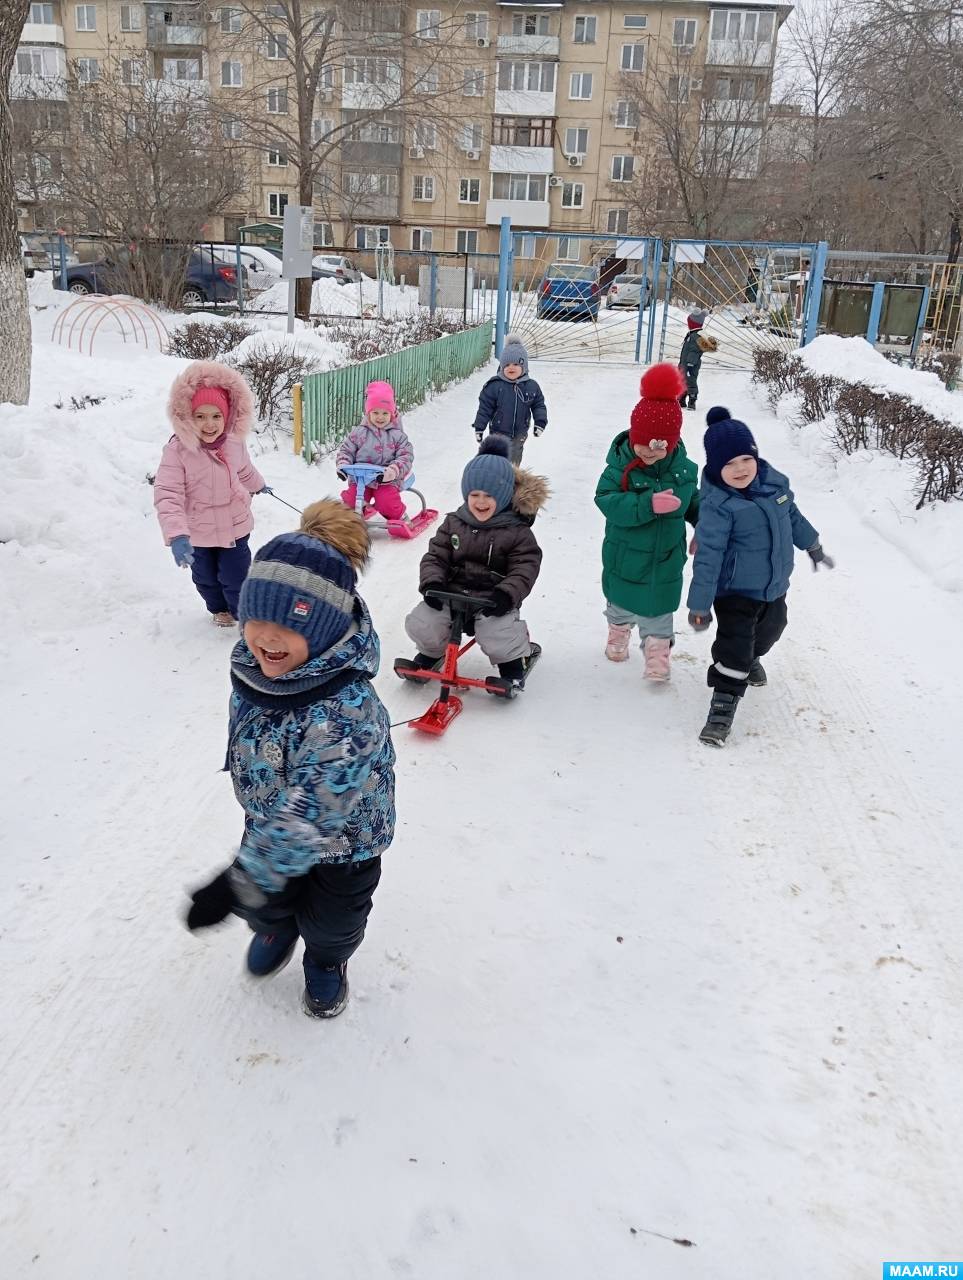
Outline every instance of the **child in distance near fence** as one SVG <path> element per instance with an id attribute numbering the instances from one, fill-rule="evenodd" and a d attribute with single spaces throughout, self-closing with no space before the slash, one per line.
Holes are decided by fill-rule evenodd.
<path id="1" fill-rule="evenodd" d="M 194 584 L 216 625 L 230 628 L 236 623 L 239 593 L 251 561 L 248 538 L 253 526 L 251 494 L 271 492 L 249 457 L 244 440 L 255 419 L 253 396 L 243 376 L 225 365 L 209 361 L 194 362 L 173 382 L 167 410 L 174 432 L 163 452 L 154 483 L 154 504 L 164 538 L 178 566 L 190 568 Z"/>
<path id="2" fill-rule="evenodd" d="M 706 681 L 713 692 L 707 722 L 699 737 L 706 744 L 721 747 L 727 741 L 739 701 L 749 685 L 760 687 L 768 682 L 760 659 L 772 648 L 787 626 L 786 596 L 794 561 L 793 546 L 806 551 L 815 570 L 822 566 L 832 570 L 835 562 L 822 550 L 818 533 L 797 508 L 788 479 L 759 457 L 757 445 L 746 423 L 733 419 L 722 406 L 709 410 L 704 441 L 706 460 L 701 489 L 692 580 L 688 596 L 689 622 L 697 632 L 710 627 L 714 607 L 718 624 Z"/>
<path id="3" fill-rule="evenodd" d="M 481 446 L 486 428 L 494 435 L 506 437 L 509 443 L 509 456 L 512 463 L 520 465 L 530 422 L 534 421 L 534 436 L 539 437 L 547 427 L 547 410 L 541 388 L 529 375 L 528 352 L 517 335 L 509 333 L 505 338 L 499 362 L 499 372 L 485 383 L 479 396 L 479 405 L 473 425 L 477 442 Z"/>
<path id="4" fill-rule="evenodd" d="M 387 521 L 407 520 L 401 489 L 413 467 L 413 450 L 397 409 L 394 391 L 390 383 L 383 381 L 369 383 L 366 390 L 363 421 L 347 435 L 339 447 L 336 457 L 339 479 L 348 480 L 342 469 L 346 465 L 369 464 L 384 468 L 380 483 L 366 488 L 364 495 L 366 506 L 370 503 Z M 357 496 L 357 485 L 353 480 L 340 497 L 347 506 L 354 510 Z"/>
<path id="5" fill-rule="evenodd" d="M 693 311 L 687 318 L 687 333 L 681 349 L 679 367 L 686 382 L 679 402 L 683 408 L 695 409 L 699 392 L 698 380 L 704 353 L 718 351 L 718 343 L 714 338 L 703 333 L 703 328 L 708 317 L 705 311 Z"/>
<path id="6" fill-rule="evenodd" d="M 193 894 L 186 921 L 191 931 L 217 924 L 233 913 L 245 918 L 255 933 L 247 953 L 247 971 L 256 978 L 268 977 L 286 965 L 300 936 L 304 941 L 304 1011 L 323 1019 L 340 1014 L 348 998 L 347 961 L 361 943 L 381 869 L 381 856 L 391 842 L 395 825 L 393 755 L 388 716 L 371 683 L 379 667 L 380 646 L 367 609 L 356 590 L 356 576 L 368 559 L 369 539 L 363 520 L 336 500 L 324 499 L 305 509 L 300 532 L 278 535 L 259 550 L 240 594 L 240 615 L 244 638 L 232 652 L 228 762 L 236 796 L 245 811 L 244 831 L 234 863 Z"/>
<path id="7" fill-rule="evenodd" d="M 678 368 L 668 363 L 654 366 L 641 378 L 641 399 L 632 411 L 629 431 L 620 433 L 612 442 L 594 500 L 606 518 L 602 582 L 609 628 L 605 654 L 614 663 L 628 659 L 632 628 L 637 625 L 645 659 L 645 679 L 662 682 L 669 679 L 671 647 L 674 639 L 673 614 L 681 599 L 683 570 L 686 559 L 686 520 L 694 525 L 698 513 L 697 468 L 688 458 L 681 438 L 682 414 L 679 397 L 685 383 Z"/>

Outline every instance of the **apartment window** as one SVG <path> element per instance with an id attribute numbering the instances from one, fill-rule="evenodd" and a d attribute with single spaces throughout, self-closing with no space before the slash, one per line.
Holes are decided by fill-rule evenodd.
<path id="1" fill-rule="evenodd" d="M 435 150 L 437 146 L 437 127 L 434 122 L 422 120 L 416 123 L 413 133 L 413 145 L 426 150 Z"/>
<path id="2" fill-rule="evenodd" d="M 641 44 L 626 44 L 621 46 L 621 53 L 620 66 L 622 71 L 633 72 L 640 72 L 644 70 L 645 60 L 645 46 Z"/>
<path id="3" fill-rule="evenodd" d="M 315 243 L 322 247 L 330 247 L 334 245 L 333 230 L 331 222 L 314 223 L 314 235 Z"/>
<path id="4" fill-rule="evenodd" d="M 480 97 L 485 95 L 485 72 L 483 68 L 465 68 L 462 92 L 464 96 L 473 96 Z"/>
<path id="5" fill-rule="evenodd" d="M 143 79 L 143 63 L 138 59 L 123 59 L 121 62 L 121 75 L 122 83 L 129 86 L 141 84 Z"/>
<path id="6" fill-rule="evenodd" d="M 458 229 L 456 233 L 456 252 L 463 254 L 473 254 L 478 252 L 478 231 L 473 229 Z"/>
<path id="7" fill-rule="evenodd" d="M 284 210 L 289 201 L 288 194 L 281 192 L 276 191 L 267 193 L 267 205 L 268 215 L 272 217 L 279 218 L 283 217 Z"/>
<path id="8" fill-rule="evenodd" d="M 221 126 L 221 130 L 222 138 L 226 141 L 238 141 L 242 139 L 243 134 L 241 121 L 236 119 L 229 118 L 222 121 Z"/>
<path id="9" fill-rule="evenodd" d="M 525 13 L 515 13 L 513 17 L 513 35 L 549 35 L 549 18 L 547 14 Z"/>
<path id="10" fill-rule="evenodd" d="M 562 207 L 568 209 L 581 209 L 583 206 L 584 194 L 584 186 L 582 183 L 568 182 L 564 182 L 562 186 Z"/>
<path id="11" fill-rule="evenodd" d="M 95 58 L 78 58 L 75 64 L 78 83 L 83 84 L 90 84 L 96 82 L 99 78 L 99 61 Z"/>
<path id="12" fill-rule="evenodd" d="M 75 29 L 79 32 L 93 32 L 97 31 L 96 14 L 96 5 L 92 4 L 75 5 Z"/>
<path id="13" fill-rule="evenodd" d="M 139 125 L 138 118 L 135 112 L 131 111 L 126 113 L 125 118 L 125 134 L 128 138 L 136 136 L 139 131 Z"/>
<path id="14" fill-rule="evenodd" d="M 553 121 L 549 118 L 496 117 L 494 125 L 493 143 L 497 145 L 550 147 L 553 140 Z"/>
<path id="15" fill-rule="evenodd" d="M 63 72 L 58 66 L 56 50 L 44 48 L 21 47 L 17 49 L 16 58 L 16 69 L 18 74 L 36 76 L 42 78 L 54 78 Z"/>
<path id="16" fill-rule="evenodd" d="M 607 229 L 609 233 L 615 233 L 624 234 L 628 232 L 628 209 L 609 209 L 607 215 Z"/>
<path id="17" fill-rule="evenodd" d="M 463 151 L 480 152 L 483 146 L 483 130 L 481 124 L 474 123 L 462 125 L 460 139 L 460 147 Z"/>
<path id="18" fill-rule="evenodd" d="M 440 90 L 440 71 L 436 66 L 425 70 L 420 76 L 416 83 L 417 87 L 422 93 L 429 94 L 437 94 Z"/>
<path id="19" fill-rule="evenodd" d="M 493 173 L 491 183 L 491 194 L 493 199 L 500 199 L 530 201 L 544 201 L 546 197 L 546 174 Z"/>
<path id="20" fill-rule="evenodd" d="M 595 16 L 576 16 L 574 19 L 573 42 L 577 44 L 594 44 L 596 40 L 596 32 L 597 20 Z"/>
<path id="21" fill-rule="evenodd" d="M 415 35 L 420 38 L 438 40 L 441 17 L 440 10 L 417 10 Z"/>
<path id="22" fill-rule="evenodd" d="M 578 154 L 583 155 L 587 154 L 589 141 L 589 130 L 585 128 L 567 128 L 565 132 L 565 144 L 563 149 L 566 155 Z"/>
<path id="23" fill-rule="evenodd" d="M 398 175 L 394 173 L 378 173 L 356 172 L 349 171 L 343 174 L 343 189 L 345 193 L 352 195 L 393 196 L 398 195 Z"/>
<path id="24" fill-rule="evenodd" d="M 221 87 L 242 87 L 242 65 L 240 61 L 223 61 L 221 64 Z"/>
<path id="25" fill-rule="evenodd" d="M 500 61 L 498 65 L 498 73 L 497 88 L 502 91 L 524 91 L 553 92 L 555 87 L 555 63 L 534 61 L 520 62 Z"/>
<path id="26" fill-rule="evenodd" d="M 318 79 L 317 86 L 317 92 L 320 94 L 326 91 L 333 90 L 334 86 L 334 67 L 330 63 L 322 66 Z"/>
<path id="27" fill-rule="evenodd" d="M 431 228 L 413 228 L 411 231 L 411 247 L 412 251 L 416 251 L 427 252 L 432 250 L 433 233 Z"/>
<path id="28" fill-rule="evenodd" d="M 392 123 L 387 120 L 366 120 L 362 124 L 351 129 L 350 138 L 354 140 L 367 143 L 399 145 L 401 139 L 400 125 Z M 333 123 L 329 122 L 329 127 L 333 129 Z"/>
<path id="29" fill-rule="evenodd" d="M 673 23 L 673 36 L 672 43 L 674 47 L 692 48 L 695 44 L 697 35 L 697 21 L 693 19 L 676 19 Z"/>
<path id="30" fill-rule="evenodd" d="M 478 204 L 480 201 L 480 180 L 477 178 L 462 178 L 459 182 L 459 194 L 458 199 L 460 203 L 465 203 Z"/>
<path id="31" fill-rule="evenodd" d="M 536 237 L 532 235 L 516 234 L 512 236 L 512 251 L 514 257 L 522 259 L 534 259 L 536 256 Z"/>
<path id="32" fill-rule="evenodd" d="M 388 82 L 389 77 L 388 60 L 383 58 L 349 58 L 345 60 L 344 76 L 345 84 L 357 84 L 382 85 Z"/>
<path id="33" fill-rule="evenodd" d="M 768 42 L 772 39 L 774 26 L 774 15 L 770 13 L 762 13 L 718 10 L 713 13 L 710 33 L 712 40 L 728 40 L 733 42 L 760 43 Z"/>
<path id="34" fill-rule="evenodd" d="M 141 6 L 137 4 L 121 6 L 121 32 L 130 33 L 140 32 L 142 28 Z"/>
<path id="35" fill-rule="evenodd" d="M 287 88 L 272 88 L 267 91 L 267 112 L 271 114 L 288 114 Z"/>
<path id="36" fill-rule="evenodd" d="M 643 30 L 647 28 L 647 22 L 648 20 L 646 15 L 625 15 L 623 21 L 623 26 L 627 29 Z"/>
<path id="37" fill-rule="evenodd" d="M 757 81 L 752 77 L 740 79 L 725 76 L 715 78 L 712 91 L 712 98 L 717 101 L 741 101 L 750 103 L 755 101 L 759 91 Z"/>
<path id="38" fill-rule="evenodd" d="M 287 167 L 288 163 L 288 158 L 285 152 L 277 149 L 269 149 L 267 153 L 267 162 L 270 167 Z"/>
<path id="39" fill-rule="evenodd" d="M 312 121 L 312 143 L 316 144 L 322 141 L 329 140 L 330 136 L 334 129 L 334 123 L 332 119 L 326 118 L 314 118 Z"/>
<path id="40" fill-rule="evenodd" d="M 285 6 L 280 3 L 269 3 L 265 5 L 266 17 L 285 20 L 286 16 Z"/>
<path id="41" fill-rule="evenodd" d="M 634 157 L 630 155 L 616 155 L 612 157 L 611 180 L 614 182 L 627 182 L 632 179 L 634 170 Z"/>
<path id="42" fill-rule="evenodd" d="M 434 200 L 434 177 L 427 175 L 414 175 L 412 182 L 412 199 L 415 201 L 429 202 Z"/>
<path id="43" fill-rule="evenodd" d="M 361 250 L 373 250 L 379 246 L 390 243 L 389 227 L 385 226 L 362 226 L 355 229 L 355 247 Z"/>
<path id="44" fill-rule="evenodd" d="M 570 78 L 570 89 L 569 98 L 575 100 L 588 100 L 592 99 L 593 81 L 592 73 L 573 73 Z"/>
<path id="45" fill-rule="evenodd" d="M 32 24 L 43 25 L 54 25 L 53 5 L 44 3 L 32 3 L 30 6 L 28 22 Z"/>
<path id="46" fill-rule="evenodd" d="M 619 100 L 615 105 L 614 120 L 615 127 L 626 128 L 637 128 L 639 124 L 639 115 L 637 106 L 629 100 Z"/>
<path id="47" fill-rule="evenodd" d="M 689 97 L 689 76 L 684 76 L 674 75 L 667 78 L 667 97 L 670 102 L 681 103 L 687 102 Z"/>
<path id="48" fill-rule="evenodd" d="M 558 237 L 557 246 L 556 260 L 579 262 L 581 255 L 581 242 L 579 238 L 566 236 L 562 237 Z"/>
<path id="49" fill-rule="evenodd" d="M 240 34 L 242 27 L 242 13 L 240 10 L 228 8 L 221 8 L 220 13 L 220 29 L 223 34 Z"/>
<path id="50" fill-rule="evenodd" d="M 488 39 L 489 29 L 489 14 L 485 12 L 467 12 L 465 16 L 465 37 L 467 41 L 472 42 Z"/>
<path id="51" fill-rule="evenodd" d="M 286 33 L 280 34 L 269 34 L 267 38 L 266 56 L 270 60 L 281 60 L 287 58 L 288 48 L 288 37 Z"/>

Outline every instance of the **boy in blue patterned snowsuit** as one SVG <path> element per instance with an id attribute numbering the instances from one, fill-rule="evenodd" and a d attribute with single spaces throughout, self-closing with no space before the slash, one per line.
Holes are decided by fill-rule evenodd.
<path id="1" fill-rule="evenodd" d="M 367 608 L 356 592 L 356 575 L 367 560 L 369 540 L 363 520 L 340 503 L 324 499 L 305 510 L 300 533 L 281 534 L 259 550 L 240 594 L 239 613 L 244 638 L 233 650 L 228 761 L 236 796 L 245 813 L 244 832 L 234 864 L 193 895 L 186 922 L 191 930 L 216 924 L 232 912 L 246 919 L 255 933 L 247 954 L 247 969 L 256 978 L 275 973 L 288 962 L 299 938 L 304 938 L 305 1011 L 315 1017 L 332 1017 L 343 1011 L 348 995 L 346 961 L 360 945 L 381 871 L 381 855 L 391 842 L 394 828 L 394 756 L 387 714 L 371 683 L 379 667 L 380 647 Z"/>

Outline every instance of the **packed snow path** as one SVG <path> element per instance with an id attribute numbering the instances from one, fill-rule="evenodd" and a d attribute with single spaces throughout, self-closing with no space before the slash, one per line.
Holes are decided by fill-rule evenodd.
<path id="1" fill-rule="evenodd" d="M 230 636 L 215 631 L 158 537 L 143 474 L 165 439 L 161 396 L 178 364 L 161 358 L 88 360 L 40 350 L 34 426 L 51 434 L 31 465 L 7 451 L 21 498 L 34 466 L 39 549 L 2 548 L 5 589 L 3 1009 L 4 1274 L 14 1278 L 330 1276 L 338 1280 L 758 1276 L 818 1273 L 827 1280 L 876 1276 L 882 1259 L 960 1256 L 961 983 L 960 602 L 876 531 L 819 454 L 807 457 L 738 375 L 703 374 L 702 407 L 721 399 L 750 421 L 839 564 L 834 574 L 796 567 L 786 637 L 766 662 L 771 685 L 748 694 L 725 752 L 700 746 L 709 640 L 681 625 L 670 688 L 643 687 L 638 649 L 623 667 L 605 661 L 599 583 L 601 520 L 591 501 L 606 448 L 636 399 L 637 370 L 537 364 L 551 423 L 525 461 L 550 477 L 555 497 L 536 527 L 546 558 L 526 615 L 544 654 L 527 692 L 513 704 L 467 694 L 464 713 L 438 742 L 397 728 L 399 824 L 363 947 L 351 964 L 352 1004 L 337 1022 L 319 1025 L 300 1012 L 300 964 L 257 987 L 240 973 L 248 934 L 239 921 L 191 938 L 179 922 L 186 889 L 231 858 L 240 820 L 223 763 Z M 379 688 L 396 721 L 418 714 L 431 695 L 392 676 L 391 657 L 411 651 L 401 624 L 415 596 L 421 541 L 379 544 L 363 586 L 384 646 Z M 480 375 L 408 416 L 420 486 L 442 512 L 455 504 Z M 300 504 L 334 489 L 333 470 L 269 452 L 257 462 L 281 496 Z M 48 408 L 57 394 L 101 388 L 113 398 L 67 421 Z M 261 497 L 254 544 L 289 526 L 286 509 Z M 699 462 L 703 416 L 688 413 L 683 437 Z"/>

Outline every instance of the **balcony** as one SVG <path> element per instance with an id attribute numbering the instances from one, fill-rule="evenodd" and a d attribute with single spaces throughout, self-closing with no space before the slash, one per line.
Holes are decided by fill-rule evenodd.
<path id="1" fill-rule="evenodd" d="M 551 58 L 558 58 L 560 49 L 560 41 L 558 36 L 542 35 L 498 35 L 496 49 L 497 54 L 506 55 L 541 56 Z"/>
<path id="2" fill-rule="evenodd" d="M 495 97 L 494 114 L 501 115 L 539 117 L 551 117 L 556 114 L 555 107 L 556 95 L 554 89 L 548 92 L 523 90 L 496 90 Z"/>
<path id="3" fill-rule="evenodd" d="M 719 99 L 711 99 L 706 102 L 704 113 L 706 123 L 735 123 L 746 124 L 758 122 L 762 117 L 763 105 L 761 101 L 750 101 Z"/>
<path id="4" fill-rule="evenodd" d="M 48 76 L 13 73 L 10 79 L 10 100 L 19 99 L 57 101 L 67 102 L 67 80 L 65 76 Z"/>
<path id="5" fill-rule="evenodd" d="M 396 195 L 390 195 L 358 194 L 359 195 L 344 195 L 342 199 L 353 221 L 359 218 L 380 218 L 395 219 L 399 218 L 400 197 Z"/>
<path id="6" fill-rule="evenodd" d="M 490 162 L 489 167 L 492 172 L 550 174 L 554 172 L 554 151 L 552 147 L 510 146 L 493 144 L 490 149 Z"/>
<path id="7" fill-rule="evenodd" d="M 346 167 L 352 167 L 381 170 L 400 167 L 403 155 L 403 146 L 399 143 L 370 142 L 358 140 L 346 140 L 339 145 L 342 162 Z"/>
<path id="8" fill-rule="evenodd" d="M 391 79 L 379 84 L 346 84 L 342 86 L 341 103 L 343 110 L 354 110 L 366 112 L 387 110 L 396 107 L 401 94 L 400 79 Z"/>
<path id="9" fill-rule="evenodd" d="M 148 94 L 161 106 L 184 104 L 193 101 L 206 103 L 210 95 L 209 84 L 205 80 L 191 79 L 162 78 L 146 80 Z"/>
<path id="10" fill-rule="evenodd" d="M 488 199 L 486 206 L 486 224 L 493 226 L 499 225 L 503 217 L 510 217 L 514 226 L 537 228 L 548 228 L 550 221 L 550 204 L 548 200 L 538 201 L 501 199 Z"/>
<path id="11" fill-rule="evenodd" d="M 206 40 L 205 28 L 199 25 L 148 23 L 147 36 L 147 47 L 153 49 L 192 48 L 204 45 Z"/>
<path id="12" fill-rule="evenodd" d="M 52 45 L 65 46 L 63 26 L 57 24 L 37 23 L 26 23 L 23 28 L 20 40 L 22 44 L 41 45 Z"/>
<path id="13" fill-rule="evenodd" d="M 774 45 L 772 41 L 759 43 L 735 40 L 717 40 L 709 39 L 706 66 L 768 67 L 772 64 L 774 53 Z"/>

